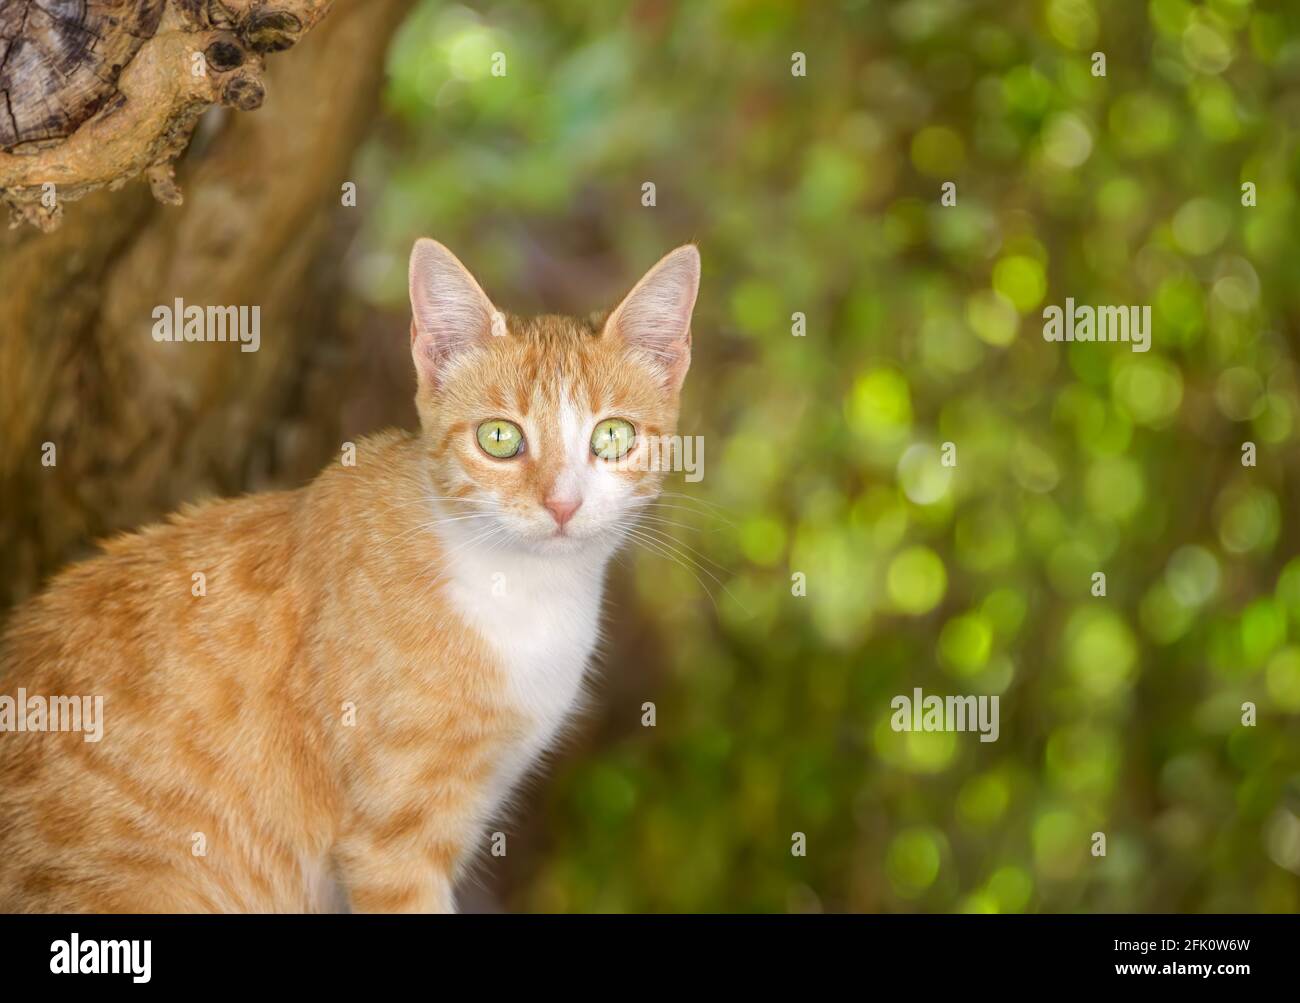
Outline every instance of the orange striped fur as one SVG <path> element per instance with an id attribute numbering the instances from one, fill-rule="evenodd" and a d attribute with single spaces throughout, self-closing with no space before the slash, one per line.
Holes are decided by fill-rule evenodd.
<path id="1" fill-rule="evenodd" d="M 421 430 L 382 433 L 356 444 L 355 465 L 334 463 L 303 489 L 200 504 L 104 546 L 102 555 L 67 569 L 13 615 L 0 647 L 0 694 L 103 696 L 102 740 L 74 732 L 0 730 L 0 911 L 169 912 L 451 911 L 457 876 L 487 846 L 487 826 L 519 778 L 547 750 L 580 697 L 582 675 L 595 642 L 604 568 L 637 510 L 659 490 L 659 472 L 614 468 L 582 444 L 601 418 L 624 417 L 641 436 L 673 434 L 689 352 L 689 321 L 698 281 L 698 254 L 689 246 L 666 256 L 606 319 L 501 316 L 450 251 L 422 240 L 412 255 L 413 347 Z M 511 460 L 490 457 L 477 443 L 478 424 L 504 418 L 522 427 L 526 449 Z M 560 496 L 580 506 L 565 525 L 545 505 Z"/>

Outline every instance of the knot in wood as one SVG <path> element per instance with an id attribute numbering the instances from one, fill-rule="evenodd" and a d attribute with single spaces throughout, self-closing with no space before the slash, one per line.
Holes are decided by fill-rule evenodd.
<path id="1" fill-rule="evenodd" d="M 265 96 L 265 88 L 261 81 L 249 73 L 241 71 L 231 76 L 223 86 L 221 94 L 222 103 L 242 111 L 252 111 L 261 106 Z"/>

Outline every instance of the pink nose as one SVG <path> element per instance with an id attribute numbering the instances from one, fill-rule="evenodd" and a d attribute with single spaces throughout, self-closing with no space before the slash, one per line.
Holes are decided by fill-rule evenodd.
<path id="1" fill-rule="evenodd" d="M 581 499 L 570 500 L 546 499 L 544 505 L 554 517 L 558 527 L 562 529 L 582 504 Z"/>

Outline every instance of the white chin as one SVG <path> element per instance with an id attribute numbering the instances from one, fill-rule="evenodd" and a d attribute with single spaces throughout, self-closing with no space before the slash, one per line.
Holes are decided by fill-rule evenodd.
<path id="1" fill-rule="evenodd" d="M 555 555 L 573 553 L 582 549 L 590 543 L 589 538 L 574 535 L 567 531 L 562 535 L 552 532 L 548 534 L 530 535 L 527 540 L 529 548 L 540 554 L 549 555 Z"/>

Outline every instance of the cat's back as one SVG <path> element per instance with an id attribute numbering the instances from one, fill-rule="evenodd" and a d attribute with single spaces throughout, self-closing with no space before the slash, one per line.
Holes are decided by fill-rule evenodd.
<path id="1" fill-rule="evenodd" d="M 273 492 L 188 506 L 165 521 L 102 542 L 101 553 L 73 565 L 56 575 L 43 590 L 13 611 L 0 642 L 0 682 L 9 683 L 22 674 L 40 670 L 48 683 L 82 680 L 97 667 L 112 668 L 113 657 L 134 659 L 137 664 L 155 661 L 174 645 L 202 647 L 205 624 L 216 618 L 249 618 L 254 603 L 286 588 L 293 546 L 293 511 L 300 503 L 299 492 Z M 220 594 L 221 602 L 203 602 Z"/>
<path id="2" fill-rule="evenodd" d="M 235 820 L 267 817 L 261 791 L 292 798 L 307 784 L 326 797 L 290 704 L 302 601 L 295 575 L 296 518 L 303 493 L 286 491 L 198 505 L 153 526 L 105 542 L 102 554 L 66 569 L 12 614 L 0 648 L 0 755 L 0 911 L 252 910 L 294 900 L 281 875 L 301 869 L 292 849 L 303 837 L 270 824 L 258 831 Z M 279 854 L 278 864 L 250 870 L 249 860 Z M 168 888 L 170 899 L 150 897 L 150 888 Z"/>

